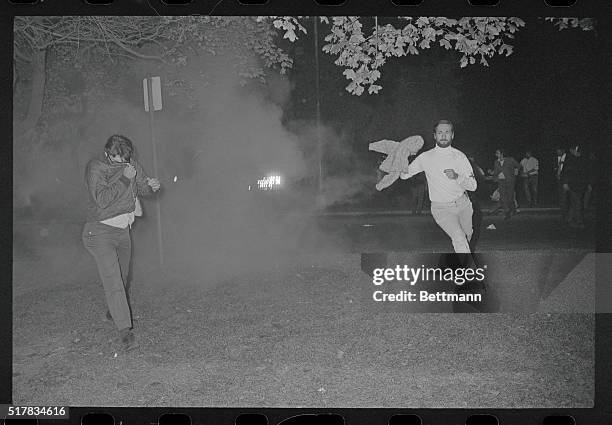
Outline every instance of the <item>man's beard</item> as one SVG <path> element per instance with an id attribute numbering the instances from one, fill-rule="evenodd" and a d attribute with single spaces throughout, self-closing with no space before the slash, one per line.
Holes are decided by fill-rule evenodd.
<path id="1" fill-rule="evenodd" d="M 452 140 L 447 140 L 445 141 L 436 141 L 436 145 L 443 148 L 447 147 L 451 145 Z"/>

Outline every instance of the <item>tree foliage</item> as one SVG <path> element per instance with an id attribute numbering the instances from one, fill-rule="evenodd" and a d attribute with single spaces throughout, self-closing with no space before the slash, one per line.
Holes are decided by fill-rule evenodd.
<path id="1" fill-rule="evenodd" d="M 263 79 L 266 68 L 277 68 L 282 74 L 293 65 L 292 59 L 279 46 L 279 29 L 285 30 L 285 34 L 294 29 L 301 27 L 296 18 L 283 17 L 272 20 L 267 18 L 249 17 L 169 16 L 140 17 L 112 16 L 18 16 L 14 22 L 14 93 L 24 94 L 24 90 L 18 91 L 19 82 L 26 81 L 29 88 L 29 99 L 23 119 L 15 121 L 15 134 L 19 136 L 33 131 L 50 102 L 57 104 L 62 100 L 66 100 L 59 109 L 70 108 L 71 99 L 66 98 L 54 83 L 50 67 L 47 61 L 47 57 L 61 57 L 65 69 L 77 69 L 95 62 L 103 68 L 119 64 L 125 60 L 151 60 L 179 66 L 186 65 L 189 55 L 205 52 L 213 55 L 222 52 L 231 54 L 235 63 L 235 70 L 243 79 L 256 78 Z"/>
<path id="2" fill-rule="evenodd" d="M 594 19 L 590 18 L 582 18 L 572 17 L 568 18 L 552 17 L 548 17 L 544 20 L 554 23 L 552 24 L 560 30 L 571 28 L 578 28 L 584 31 L 590 31 L 595 29 L 595 23 Z"/>
<path id="3" fill-rule="evenodd" d="M 103 59 L 116 65 L 117 61 L 134 59 L 159 61 L 178 66 L 185 65 L 190 55 L 204 52 L 215 55 L 220 52 L 231 53 L 236 61 L 236 72 L 245 79 L 264 79 L 267 68 L 275 68 L 284 73 L 293 66 L 292 57 L 280 46 L 294 41 L 308 32 L 302 22 L 311 18 L 283 16 L 253 17 L 171 16 L 138 16 L 132 17 L 110 16 L 17 16 L 14 22 L 14 88 L 18 85 L 20 75 L 30 73 L 30 100 L 21 128 L 32 129 L 42 114 L 46 87 L 47 54 L 51 52 L 64 58 L 65 67 L 77 67 Z M 336 56 L 335 64 L 344 69 L 343 74 L 349 81 L 347 92 L 356 95 L 378 93 L 382 87 L 378 84 L 384 64 L 391 58 L 415 55 L 434 46 L 457 52 L 457 63 L 461 68 L 476 64 L 488 66 L 490 59 L 497 55 L 508 56 L 513 53 L 512 41 L 516 32 L 525 26 L 525 21 L 515 17 L 465 17 L 457 19 L 438 17 L 367 18 L 351 16 L 320 17 L 319 22 L 329 27 L 324 39 L 323 52 Z M 595 25 L 593 19 L 567 18 L 545 18 L 560 30 L 567 28 L 594 29 Z"/>
<path id="4" fill-rule="evenodd" d="M 342 72 L 350 82 L 346 88 L 352 94 L 361 95 L 367 87 L 369 94 L 378 93 L 382 87 L 376 83 L 381 76 L 381 68 L 389 58 L 415 55 L 434 46 L 458 52 L 458 63 L 461 68 L 476 64 L 489 65 L 488 60 L 496 55 L 510 56 L 513 52 L 512 42 L 516 32 L 525 26 L 525 22 L 518 17 L 465 17 L 458 19 L 439 17 L 404 17 L 394 20 L 402 23 L 382 22 L 376 17 L 368 29 L 364 29 L 365 18 L 351 16 L 343 17 L 321 18 L 322 22 L 330 25 L 330 31 L 324 40 L 329 44 L 323 45 L 323 52 L 338 56 L 334 63 L 346 69 Z M 547 18 L 560 29 L 571 27 L 589 30 L 594 28 L 593 19 L 563 18 Z"/>
<path id="5" fill-rule="evenodd" d="M 122 56 L 133 58 L 167 61 L 180 65 L 186 60 L 184 47 L 194 42 L 203 50 L 213 54 L 220 48 L 230 48 L 236 53 L 243 55 L 254 52 L 262 57 L 264 66 L 277 67 L 284 71 L 293 64 L 290 57 L 277 45 L 275 27 L 291 29 L 292 22 L 296 22 L 295 18 L 282 18 L 272 21 L 255 17 L 170 16 L 138 17 L 114 16 L 77 16 L 43 17 L 20 16 L 15 18 L 14 31 L 14 57 L 16 61 L 30 62 L 36 52 L 59 46 L 69 47 L 63 52 L 74 61 L 83 60 L 93 50 L 97 50 L 96 54 L 104 54 L 111 59 Z"/>

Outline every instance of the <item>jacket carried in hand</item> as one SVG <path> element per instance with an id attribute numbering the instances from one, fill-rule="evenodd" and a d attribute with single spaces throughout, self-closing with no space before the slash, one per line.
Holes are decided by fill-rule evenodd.
<path id="1" fill-rule="evenodd" d="M 388 173 L 377 183 L 376 188 L 379 191 L 389 186 L 396 181 L 400 177 L 400 173 L 404 171 L 408 168 L 409 160 L 409 155 L 414 155 L 423 147 L 424 141 L 421 136 L 415 135 L 398 142 L 390 140 L 382 140 L 375 142 L 369 143 L 369 150 L 387 154 L 387 158 L 379 165 L 379 170 Z"/>
<path id="2" fill-rule="evenodd" d="M 93 159 L 88 162 L 85 172 L 85 181 L 88 192 L 88 199 L 87 222 L 102 221 L 126 213 L 134 212 L 136 207 L 136 197 L 151 194 L 152 190 L 147 181 L 147 177 L 141 165 L 133 158 L 130 163 L 136 168 L 136 177 L 130 180 L 122 174 L 126 164 L 111 163 L 104 155 Z"/>

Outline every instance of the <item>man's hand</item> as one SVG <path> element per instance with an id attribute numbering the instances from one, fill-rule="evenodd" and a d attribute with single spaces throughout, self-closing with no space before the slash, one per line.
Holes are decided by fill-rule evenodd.
<path id="1" fill-rule="evenodd" d="M 570 188 L 568 184 L 566 183 L 564 184 L 563 185 L 563 190 L 566 191 L 570 191 Z"/>
<path id="2" fill-rule="evenodd" d="M 151 187 L 154 192 L 155 192 L 160 189 L 161 185 L 159 180 L 156 178 L 148 178 L 147 180 L 147 184 Z"/>
<path id="3" fill-rule="evenodd" d="M 447 178 L 452 179 L 454 180 L 458 178 L 458 174 L 456 173 L 454 169 L 445 169 L 444 172 L 446 174 Z"/>
<path id="4" fill-rule="evenodd" d="M 125 168 L 123 170 L 123 175 L 129 179 L 133 179 L 136 175 L 136 171 L 135 167 L 131 164 L 127 164 Z"/>

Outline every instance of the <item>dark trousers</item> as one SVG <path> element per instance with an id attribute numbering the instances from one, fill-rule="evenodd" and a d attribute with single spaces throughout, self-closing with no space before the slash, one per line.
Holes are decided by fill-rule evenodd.
<path id="1" fill-rule="evenodd" d="M 584 203 L 583 201 L 584 208 L 585 210 L 591 207 L 591 202 L 593 194 L 593 190 L 592 187 L 588 186 L 586 190 L 584 196 Z"/>
<path id="2" fill-rule="evenodd" d="M 507 215 L 515 212 L 515 206 L 514 202 L 515 196 L 515 181 L 506 179 L 506 180 L 499 180 L 500 201 Z"/>
<path id="3" fill-rule="evenodd" d="M 565 220 L 568 216 L 569 200 L 569 193 L 563 189 L 563 184 L 557 179 L 558 202 L 559 207 L 561 211 L 562 216 Z"/>
<path id="4" fill-rule="evenodd" d="M 536 206 L 538 199 L 538 175 L 530 175 L 523 178 L 523 187 L 526 200 L 529 206 Z"/>
<path id="5" fill-rule="evenodd" d="M 424 203 L 425 195 L 425 191 L 426 189 L 425 184 L 416 184 L 411 188 L 412 200 L 412 210 L 413 214 L 418 215 L 422 213 Z"/>
<path id="6" fill-rule="evenodd" d="M 96 222 L 90 222 L 85 224 L 82 235 L 82 239 L 86 248 L 93 256 L 97 265 L 99 275 L 102 282 L 109 311 L 115 324 L 119 330 L 132 327 L 132 321 L 128 298 L 129 287 L 128 282 L 129 267 L 131 255 L 131 240 L 129 228 L 122 229 Z"/>
<path id="7" fill-rule="evenodd" d="M 473 232 L 472 236 L 469 242 L 470 250 L 473 254 L 475 252 L 477 244 L 479 240 L 480 236 L 480 231 L 482 223 L 483 216 L 479 200 L 477 195 L 473 192 L 468 192 L 473 208 L 473 213 L 472 220 Z"/>
<path id="8" fill-rule="evenodd" d="M 572 190 L 568 191 L 569 195 L 569 202 L 568 221 L 573 223 L 580 224 L 584 224 L 584 217 L 583 213 L 584 205 L 583 201 L 584 195 L 584 190 L 575 191 Z"/>

